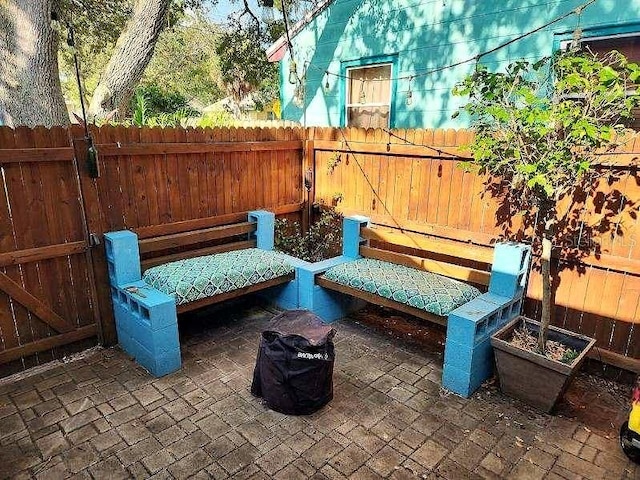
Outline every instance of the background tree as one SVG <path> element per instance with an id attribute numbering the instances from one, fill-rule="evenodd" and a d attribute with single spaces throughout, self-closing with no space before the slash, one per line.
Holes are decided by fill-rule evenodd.
<path id="1" fill-rule="evenodd" d="M 25 0 L 3 0 L 0 4 L 0 108 L 8 113 L 14 125 L 67 124 L 69 120 L 59 80 L 57 57 L 58 45 L 58 33 L 51 27 L 52 0 L 31 1 Z"/>
<path id="2" fill-rule="evenodd" d="M 194 106 L 204 107 L 224 97 L 219 58 L 216 51 L 222 28 L 210 20 L 204 11 L 194 11 L 186 15 L 174 25 L 163 32 L 156 46 L 155 53 L 144 74 L 141 84 L 145 88 L 157 87 L 166 92 L 181 95 Z"/>
<path id="3" fill-rule="evenodd" d="M 181 57 L 191 66 L 177 70 L 164 70 L 168 77 L 160 79 L 159 68 L 149 73 L 150 81 L 167 86 L 167 78 L 183 87 L 178 92 L 191 99 L 199 95 L 209 101 L 220 95 L 220 85 L 239 96 L 241 92 L 258 89 L 276 97 L 277 71 L 275 65 L 268 65 L 259 50 L 275 39 L 273 25 L 282 24 L 281 20 L 273 20 L 273 8 L 270 15 L 259 15 L 246 0 L 237 1 L 238 10 L 223 28 L 229 36 L 225 37 L 232 50 L 224 59 L 218 60 L 211 47 L 203 54 L 204 43 L 213 40 L 217 45 L 220 30 L 212 27 L 210 35 L 197 36 L 196 28 L 212 24 L 206 21 L 206 9 L 216 5 L 218 0 L 39 0 L 3 0 L 0 4 L 0 108 L 9 113 L 16 125 L 48 125 L 69 123 L 64 94 L 72 104 L 79 101 L 72 65 L 73 52 L 80 56 L 81 73 L 91 114 L 99 117 L 116 108 L 125 110 L 152 57 L 163 30 L 176 26 L 166 40 L 159 40 L 164 54 L 174 47 L 177 52 L 193 54 Z M 64 46 L 68 33 L 66 25 L 71 25 L 76 33 L 76 43 L 73 49 Z M 288 9 L 295 12 L 308 3 L 303 0 L 287 2 Z M 191 83 L 178 76 L 176 72 L 192 72 Z M 201 15 L 196 22 L 184 21 L 186 13 Z M 255 51 L 249 51 L 246 40 L 254 42 Z M 218 72 L 218 65 L 225 73 L 224 79 Z M 58 70 L 62 64 L 62 83 Z M 259 74 L 245 72 L 255 69 Z M 203 90 L 210 90 L 207 98 Z"/>
<path id="4" fill-rule="evenodd" d="M 498 214 L 498 220 L 508 230 L 515 226 L 514 218 L 523 218 L 523 228 L 530 227 L 541 245 L 541 265 L 543 286 L 542 315 L 538 350 L 544 353 L 548 328 L 552 315 L 552 282 L 551 265 L 552 249 L 565 243 L 573 244 L 583 226 L 573 207 L 558 209 L 562 201 L 571 202 L 575 194 L 588 191 L 598 178 L 610 174 L 593 167 L 600 155 L 618 147 L 627 132 L 625 125 L 631 120 L 632 110 L 640 104 L 635 85 L 640 76 L 640 69 L 616 51 L 600 58 L 588 51 L 565 53 L 533 63 L 519 61 L 511 64 L 504 73 L 493 73 L 481 66 L 456 87 L 454 94 L 469 96 L 469 101 L 463 108 L 471 117 L 475 137 L 470 147 L 474 159 L 467 167 L 477 167 L 480 173 L 489 176 L 488 186 L 491 193 L 501 199 L 503 208 Z M 613 200 L 610 205 L 618 205 L 614 214 L 632 205 Z M 597 230 L 601 232 L 607 228 L 606 217 Z M 606 210 L 607 202 L 602 198 L 599 203 Z"/>

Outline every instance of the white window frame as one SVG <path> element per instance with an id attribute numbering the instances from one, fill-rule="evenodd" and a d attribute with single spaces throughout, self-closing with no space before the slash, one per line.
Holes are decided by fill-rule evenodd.
<path id="1" fill-rule="evenodd" d="M 345 96 L 346 94 L 345 103 L 345 125 L 349 127 L 349 108 L 366 107 L 374 107 L 389 106 L 389 112 L 387 120 L 387 128 L 390 128 L 391 117 L 392 99 L 393 91 L 392 87 L 393 77 L 393 62 L 382 62 L 380 63 L 375 63 L 358 66 L 348 67 L 346 69 L 346 77 L 347 75 Z M 389 88 L 389 97 L 387 103 L 374 102 L 368 103 L 352 103 L 351 98 L 350 85 L 352 80 L 351 76 L 351 72 L 355 70 L 361 70 L 371 68 L 377 68 L 387 66 L 390 68 Z"/>

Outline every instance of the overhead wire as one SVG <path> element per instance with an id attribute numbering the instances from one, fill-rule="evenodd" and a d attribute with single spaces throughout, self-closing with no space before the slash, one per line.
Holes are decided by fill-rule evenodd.
<path id="1" fill-rule="evenodd" d="M 376 82 L 384 82 L 410 79 L 412 80 L 418 77 L 422 77 L 464 65 L 473 62 L 477 63 L 483 58 L 521 40 L 555 24 L 573 15 L 581 16 L 583 10 L 594 4 L 597 0 L 589 0 L 581 5 L 556 17 L 548 22 L 498 45 L 488 50 L 462 60 L 446 65 L 423 71 L 419 71 L 396 77 L 380 79 L 371 79 L 367 81 Z M 349 75 L 333 72 L 310 64 L 311 67 L 324 73 L 339 78 L 349 79 Z M 293 51 L 285 21 L 285 28 L 290 49 L 290 55 L 293 60 Z"/>

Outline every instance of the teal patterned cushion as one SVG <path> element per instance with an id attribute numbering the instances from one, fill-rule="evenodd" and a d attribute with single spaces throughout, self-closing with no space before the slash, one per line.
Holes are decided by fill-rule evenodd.
<path id="1" fill-rule="evenodd" d="M 322 277 L 340 284 L 367 292 L 423 310 L 439 316 L 446 316 L 454 309 L 468 302 L 482 293 L 471 285 L 436 274 L 400 265 L 373 259 L 363 258 L 350 262 L 341 264 L 326 271 Z"/>
<path id="2" fill-rule="evenodd" d="M 288 263 L 285 256 L 276 252 L 252 248 L 233 251 L 187 259 L 156 266 L 144 272 L 143 279 L 146 283 L 165 293 L 174 297 L 177 305 L 187 303 L 206 298 L 266 281 L 294 272 L 294 268 Z"/>

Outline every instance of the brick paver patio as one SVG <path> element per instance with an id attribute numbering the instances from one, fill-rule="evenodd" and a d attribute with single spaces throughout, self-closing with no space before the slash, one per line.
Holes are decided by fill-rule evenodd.
<path id="1" fill-rule="evenodd" d="M 249 391 L 260 332 L 274 313 L 259 307 L 233 307 L 210 313 L 222 318 L 183 339 L 183 371 L 155 380 L 117 349 L 106 349 L 21 380 L 0 384 L 0 478 L 195 478 L 271 478 L 288 479 L 319 478 L 386 478 L 631 479 L 640 478 L 640 468 L 627 461 L 620 451 L 614 434 L 609 438 L 590 427 L 562 417 L 537 414 L 486 386 L 469 401 L 440 391 L 441 358 L 347 320 L 337 323 L 335 387 L 335 399 L 324 409 L 309 417 L 289 417 L 269 411 Z"/>

